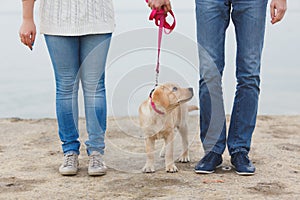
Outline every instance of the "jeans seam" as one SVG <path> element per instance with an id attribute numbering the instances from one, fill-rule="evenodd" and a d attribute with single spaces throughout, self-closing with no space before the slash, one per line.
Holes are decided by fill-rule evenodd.
<path id="1" fill-rule="evenodd" d="M 235 120 L 234 125 L 235 123 L 234 130 L 234 140 L 233 145 L 235 150 L 237 140 L 238 128 L 239 119 L 238 121 L 239 118 L 240 104 L 241 103 L 237 102 L 237 104 L 236 108 L 237 106 L 236 110 L 237 108 L 236 113 Z"/>

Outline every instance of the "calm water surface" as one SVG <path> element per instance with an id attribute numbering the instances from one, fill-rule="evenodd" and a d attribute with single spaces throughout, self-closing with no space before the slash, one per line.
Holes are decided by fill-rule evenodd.
<path id="1" fill-rule="evenodd" d="M 21 20 L 21 11 L 0 11 L 0 24 L 2 32 L 1 37 L 0 58 L 0 118 L 9 117 L 36 118 L 55 117 L 55 90 L 53 72 L 42 35 L 38 36 L 33 53 L 21 45 L 18 38 L 18 31 Z M 112 44 L 110 59 L 106 75 L 107 79 L 108 114 L 118 116 L 137 115 L 137 108 L 141 101 L 146 98 L 152 86 L 154 79 L 154 71 L 156 55 L 155 49 L 127 49 L 132 52 L 119 56 L 114 53 L 120 48 L 125 48 L 132 44 L 139 45 L 135 42 L 146 40 L 153 41 L 155 48 L 156 29 L 152 30 L 152 36 L 146 30 L 144 34 L 134 35 L 144 28 L 154 28 L 153 23 L 147 20 L 148 10 L 135 9 L 128 11 L 116 6 L 116 19 L 117 23 Z M 289 9 L 284 21 L 274 26 L 267 23 L 265 44 L 262 65 L 262 78 L 259 114 L 300 114 L 300 63 L 299 59 L 300 45 L 300 19 L 300 10 L 299 3 L 291 1 L 294 6 Z M 177 54 L 171 51 L 167 51 L 162 54 L 162 65 L 160 82 L 168 81 L 177 82 L 184 86 L 192 86 L 196 92 L 198 88 L 198 72 L 196 60 L 197 51 L 192 44 L 189 49 L 181 54 Z M 190 47 L 184 45 L 195 43 L 195 31 L 194 12 L 192 7 L 175 10 L 178 24 L 174 33 L 168 36 L 164 36 L 164 47 L 183 49 Z M 231 24 L 227 32 L 226 53 L 226 64 L 224 76 L 224 94 L 226 113 L 230 113 L 235 89 L 234 66 L 235 45 L 233 28 Z M 82 96 L 80 98 L 80 115 L 83 116 Z M 197 94 L 191 103 L 198 104 Z M 127 34 L 130 30 L 134 34 Z M 184 59 L 190 55 L 190 59 Z"/>

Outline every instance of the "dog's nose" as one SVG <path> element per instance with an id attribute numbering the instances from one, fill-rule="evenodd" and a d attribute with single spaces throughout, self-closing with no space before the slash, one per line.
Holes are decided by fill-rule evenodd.
<path id="1" fill-rule="evenodd" d="M 188 89 L 193 95 L 193 88 L 188 88 Z"/>

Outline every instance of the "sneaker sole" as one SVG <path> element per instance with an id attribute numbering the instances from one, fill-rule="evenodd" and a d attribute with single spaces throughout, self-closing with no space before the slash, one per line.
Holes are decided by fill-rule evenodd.
<path id="1" fill-rule="evenodd" d="M 64 176 L 70 176 L 77 175 L 78 171 L 78 166 L 77 169 L 72 169 L 74 170 L 68 169 L 64 169 L 66 170 L 61 169 L 63 170 L 59 169 L 59 173 Z"/>
<path id="2" fill-rule="evenodd" d="M 106 172 L 93 172 L 95 173 L 92 172 L 88 172 L 88 175 L 93 176 L 101 176 L 106 175 Z"/>
<path id="3" fill-rule="evenodd" d="M 198 170 L 194 170 L 196 174 L 210 174 L 216 172 L 214 170 L 212 171 L 208 171 Z"/>
<path id="4" fill-rule="evenodd" d="M 215 170 L 209 171 L 199 170 L 195 170 L 194 169 L 195 173 L 200 174 L 210 174 L 215 172 Z M 221 167 L 223 165 L 221 164 L 217 166 L 216 165 L 216 169 Z"/>
<path id="5" fill-rule="evenodd" d="M 236 171 L 237 174 L 243 176 L 250 176 L 256 174 L 253 172 L 240 172 Z"/>
<path id="6" fill-rule="evenodd" d="M 255 174 L 255 172 L 239 172 L 235 170 L 236 174 L 243 176 L 250 176 Z M 232 168 L 236 169 L 234 165 L 232 165 Z"/>
<path id="7" fill-rule="evenodd" d="M 72 176 L 77 174 L 77 170 L 76 172 L 61 172 L 60 170 L 60 174 L 64 176 Z"/>

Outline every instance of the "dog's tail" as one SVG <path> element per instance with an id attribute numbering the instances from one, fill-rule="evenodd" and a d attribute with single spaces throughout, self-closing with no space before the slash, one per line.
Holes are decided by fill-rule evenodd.
<path id="1" fill-rule="evenodd" d="M 195 110 L 199 110 L 199 107 L 194 105 L 189 105 L 188 108 L 188 112 L 194 111 Z"/>

